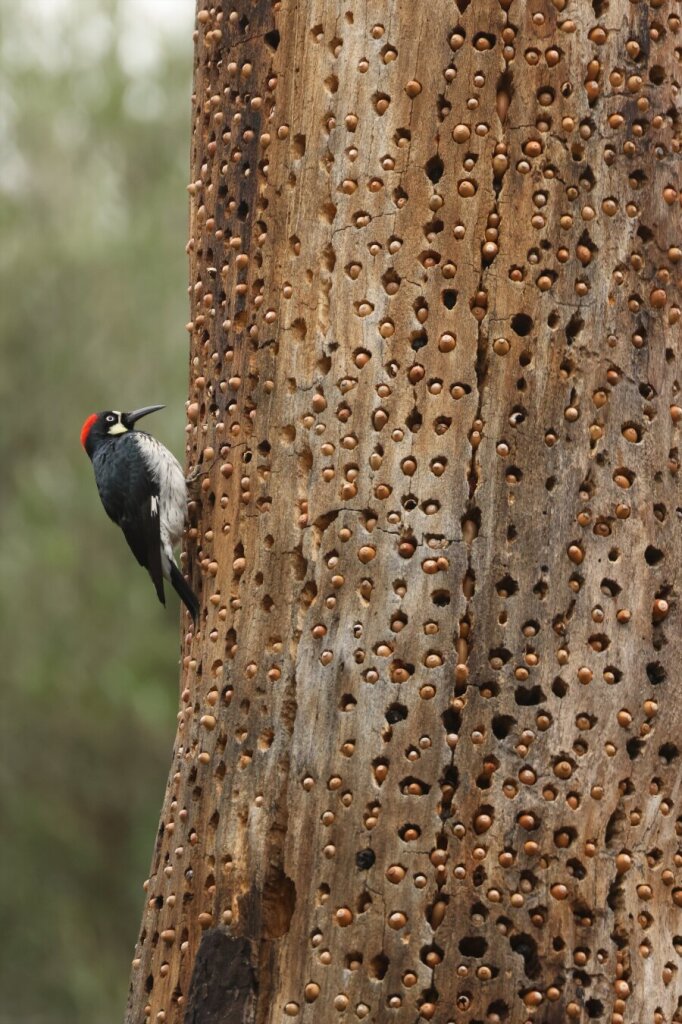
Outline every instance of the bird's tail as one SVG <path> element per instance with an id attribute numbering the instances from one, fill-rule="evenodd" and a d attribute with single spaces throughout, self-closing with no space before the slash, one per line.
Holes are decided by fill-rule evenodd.
<path id="1" fill-rule="evenodd" d="M 179 569 L 175 563 L 171 561 L 170 566 L 170 582 L 176 592 L 189 611 L 196 627 L 198 621 L 200 608 L 199 601 Z"/>

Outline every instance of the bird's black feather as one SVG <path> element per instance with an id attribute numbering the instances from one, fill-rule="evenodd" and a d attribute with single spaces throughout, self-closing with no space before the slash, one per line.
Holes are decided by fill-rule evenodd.
<path id="1" fill-rule="evenodd" d="M 158 508 L 159 488 L 149 471 L 138 448 L 135 434 L 131 432 L 101 444 L 93 455 L 93 464 L 97 486 L 105 510 L 111 519 L 120 526 L 132 551 L 140 565 L 147 569 L 154 584 L 160 601 L 165 605 L 161 557 L 160 526 Z M 128 481 L 125 489 L 120 486 L 121 480 Z M 116 481 L 117 486 L 112 486 L 111 481 Z"/>
<path id="2" fill-rule="evenodd" d="M 176 565 L 171 562 L 170 567 L 170 581 L 174 589 L 189 611 L 196 627 L 198 622 L 200 609 L 199 601 L 189 585 Z"/>

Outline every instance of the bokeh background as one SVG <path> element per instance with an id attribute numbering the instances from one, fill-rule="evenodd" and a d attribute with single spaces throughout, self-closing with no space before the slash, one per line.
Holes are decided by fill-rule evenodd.
<path id="1" fill-rule="evenodd" d="M 15 1024 L 117 1024 L 122 1020 L 130 966 L 174 735 L 178 678 L 178 602 L 171 592 L 164 612 L 147 577 L 100 506 L 89 461 L 78 444 L 81 424 L 90 411 L 166 402 L 149 427 L 183 459 L 187 366 L 187 197 L 194 0 L 0 0 L 0 1006 L 0 1021 Z"/>

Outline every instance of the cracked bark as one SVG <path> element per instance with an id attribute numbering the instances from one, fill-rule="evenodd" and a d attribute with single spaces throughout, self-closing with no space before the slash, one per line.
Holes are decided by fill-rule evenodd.
<path id="1" fill-rule="evenodd" d="M 197 21 L 191 193 L 189 466 L 206 466 L 192 510 L 188 562 L 204 603 L 200 632 L 184 634 L 179 725 L 132 977 L 127 1024 L 272 1024 L 283 1021 L 468 1022 L 682 1020 L 678 960 L 682 952 L 677 667 L 679 527 L 679 118 L 675 108 L 679 17 L 660 2 L 605 6 L 580 2 L 422 5 L 396 0 L 385 25 L 385 4 L 310 0 L 203 7 Z"/>

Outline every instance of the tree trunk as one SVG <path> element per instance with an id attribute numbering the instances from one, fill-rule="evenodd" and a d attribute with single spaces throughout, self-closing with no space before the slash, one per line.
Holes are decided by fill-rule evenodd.
<path id="1" fill-rule="evenodd" d="M 199 632 L 184 637 L 179 727 L 134 967 L 127 1020 L 200 1024 L 387 1022 L 682 1021 L 681 853 L 678 563 L 682 555 L 678 469 L 679 194 L 679 5 L 657 0 L 447 3 L 235 0 L 208 8 L 199 0 L 196 47 L 190 261 L 192 311 L 189 461 L 206 469 L 189 544 L 189 563 L 205 604 Z"/>

